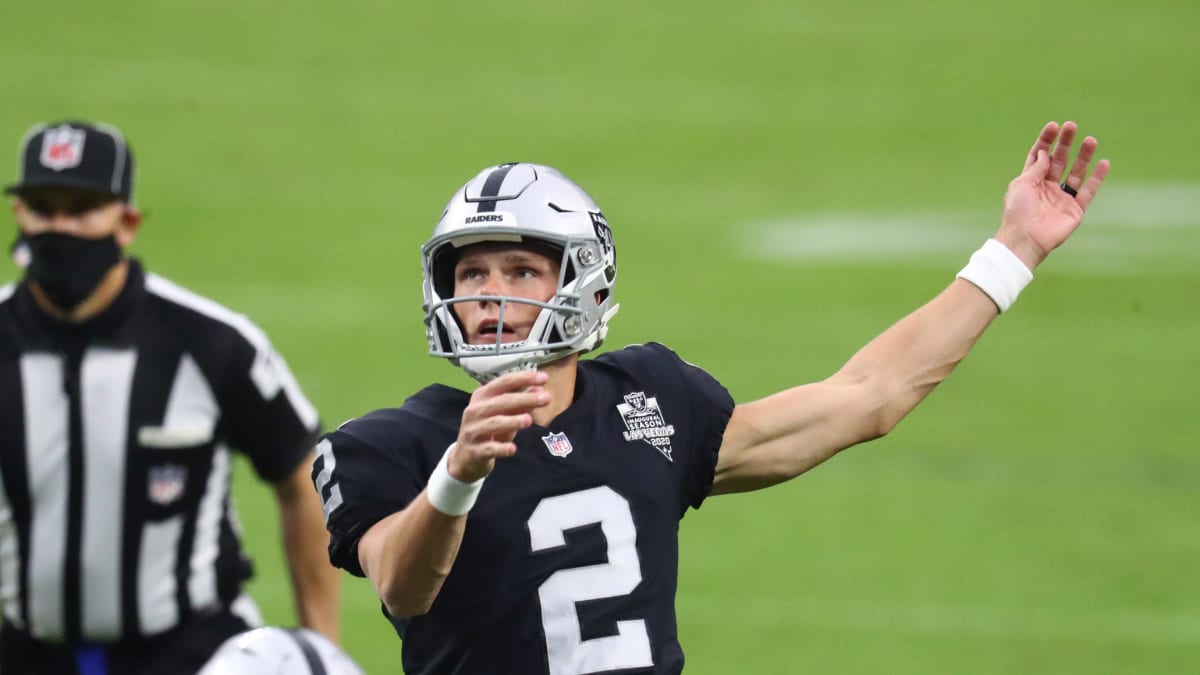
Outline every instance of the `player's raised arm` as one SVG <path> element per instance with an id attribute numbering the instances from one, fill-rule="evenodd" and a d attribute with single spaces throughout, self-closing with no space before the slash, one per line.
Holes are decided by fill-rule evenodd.
<path id="1" fill-rule="evenodd" d="M 1097 145 L 1095 138 L 1086 137 L 1069 172 L 1065 173 L 1077 125 L 1050 122 L 1042 129 L 1028 155 L 1022 172 L 1009 185 L 1004 202 L 1002 223 L 994 238 L 972 256 L 970 263 L 942 293 L 868 343 L 835 374 L 823 381 L 797 387 L 736 407 L 726 430 L 719 456 L 713 490 L 715 494 L 757 489 L 795 477 L 848 447 L 886 434 L 958 365 L 993 319 L 1008 307 L 1032 276 L 1032 270 L 1075 231 L 1109 170 L 1109 162 L 1101 159 L 1087 177 Z"/>
<path id="2" fill-rule="evenodd" d="M 390 614 L 397 619 L 426 613 L 435 599 L 456 558 L 463 536 L 467 513 L 473 504 L 484 479 L 494 468 L 496 460 L 510 457 L 517 451 L 513 440 L 517 433 L 532 424 L 532 411 L 549 403 L 549 396 L 541 387 L 548 380 L 545 372 L 523 371 L 504 375 L 476 389 L 464 411 L 458 437 L 430 477 L 428 486 L 404 509 L 377 522 L 363 536 L 358 546 L 359 563 Z"/>

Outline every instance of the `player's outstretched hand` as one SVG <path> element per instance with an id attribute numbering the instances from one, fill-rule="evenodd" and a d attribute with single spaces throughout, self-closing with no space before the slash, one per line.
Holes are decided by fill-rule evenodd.
<path id="1" fill-rule="evenodd" d="M 456 447 L 448 459 L 448 470 L 453 477 L 464 482 L 472 482 L 491 474 L 497 458 L 511 457 L 516 452 L 515 435 L 532 424 L 532 411 L 549 403 L 551 395 L 541 387 L 547 380 L 547 374 L 537 371 L 520 371 L 506 374 L 480 387 L 472 394 L 470 402 L 464 411 Z"/>
<path id="2" fill-rule="evenodd" d="M 1072 144 L 1077 132 L 1077 125 L 1069 120 L 1060 127 L 1056 121 L 1047 123 L 1030 150 L 1022 173 L 1010 183 L 1004 201 L 1003 220 L 995 239 L 1008 246 L 1032 271 L 1055 248 L 1062 244 L 1075 231 L 1109 171 L 1110 163 L 1104 158 L 1091 167 L 1098 143 L 1094 137 L 1089 136 L 1083 139 L 1076 157 L 1068 173 L 1067 168 Z"/>

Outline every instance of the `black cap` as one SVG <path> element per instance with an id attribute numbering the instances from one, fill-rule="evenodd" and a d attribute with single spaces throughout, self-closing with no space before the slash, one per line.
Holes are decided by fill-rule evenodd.
<path id="1" fill-rule="evenodd" d="M 5 193 L 18 195 L 27 188 L 46 186 L 58 186 L 85 189 L 111 195 L 123 201 L 132 202 L 133 156 L 121 132 L 112 126 L 74 121 L 63 121 L 36 125 L 27 132 L 21 142 L 18 155 L 19 171 L 17 182 L 5 188 Z"/>

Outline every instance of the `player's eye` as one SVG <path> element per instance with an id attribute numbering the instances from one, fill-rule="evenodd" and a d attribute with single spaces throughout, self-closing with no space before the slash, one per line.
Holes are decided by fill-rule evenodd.
<path id="1" fill-rule="evenodd" d="M 459 270 L 456 277 L 461 281 L 472 281 L 479 280 L 484 275 L 480 269 L 473 267 L 464 267 Z"/>

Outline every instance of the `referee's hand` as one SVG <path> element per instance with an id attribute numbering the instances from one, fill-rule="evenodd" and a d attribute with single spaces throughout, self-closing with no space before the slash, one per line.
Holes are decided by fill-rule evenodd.
<path id="1" fill-rule="evenodd" d="M 470 402 L 464 411 L 456 446 L 448 458 L 448 470 L 454 478 L 464 482 L 473 482 L 487 476 L 493 471 L 496 459 L 511 457 L 516 453 L 514 438 L 518 432 L 533 425 L 532 411 L 549 404 L 551 396 L 543 387 L 549 377 L 541 371 L 520 371 L 506 374 L 480 387 L 472 394 Z"/>

